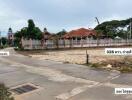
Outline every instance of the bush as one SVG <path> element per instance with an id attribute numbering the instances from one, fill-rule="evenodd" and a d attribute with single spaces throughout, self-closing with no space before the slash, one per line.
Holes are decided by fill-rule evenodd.
<path id="1" fill-rule="evenodd" d="M 132 72 L 132 67 L 128 66 L 126 67 L 122 67 L 118 70 L 123 73 L 127 73 Z"/>
<path id="2" fill-rule="evenodd" d="M 95 68 L 99 68 L 101 66 L 97 63 L 93 63 L 92 65 L 91 63 L 91 67 Z"/>
<path id="3" fill-rule="evenodd" d="M 90 64 L 85 64 L 85 65 L 90 67 L 93 68 L 102 68 L 102 65 L 98 63 L 88 63 Z"/>
<path id="4" fill-rule="evenodd" d="M 3 49 L 3 46 L 0 46 L 0 49 Z"/>
<path id="5" fill-rule="evenodd" d="M 5 85 L 0 83 L 0 100 L 14 100 L 14 98 L 10 95 L 12 95 L 8 90 L 8 89 Z"/>
<path id="6" fill-rule="evenodd" d="M 4 46 L 0 46 L 0 49 L 3 49 L 8 47 L 8 45 L 2 45 Z"/>

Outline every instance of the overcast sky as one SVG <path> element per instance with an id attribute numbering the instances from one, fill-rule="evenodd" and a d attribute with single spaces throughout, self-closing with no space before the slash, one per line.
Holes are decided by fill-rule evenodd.
<path id="1" fill-rule="evenodd" d="M 33 19 L 36 25 L 36 26 L 40 27 L 41 31 L 45 27 L 47 27 L 49 31 L 54 33 L 63 30 L 61 29 L 65 29 L 68 31 L 77 28 L 81 27 L 85 27 L 87 28 L 89 27 L 94 28 L 97 24 L 94 17 L 98 17 L 100 22 L 107 21 L 105 20 L 120 19 L 125 19 L 131 17 L 132 11 L 132 0 L 0 0 L 0 29 L 4 35 L 6 33 L 9 27 L 11 27 L 12 28 L 14 32 L 26 26 L 27 26 L 27 20 L 29 19 Z"/>

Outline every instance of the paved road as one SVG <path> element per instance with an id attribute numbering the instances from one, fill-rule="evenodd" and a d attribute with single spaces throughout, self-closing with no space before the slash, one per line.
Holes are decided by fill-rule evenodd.
<path id="1" fill-rule="evenodd" d="M 10 56 L 8 57 L 0 57 L 0 82 L 4 82 L 8 87 L 12 88 L 20 85 L 27 84 L 32 84 L 40 88 L 37 89 L 37 90 L 27 93 L 20 95 L 15 95 L 18 97 L 22 100 L 132 100 L 132 95 L 115 95 L 114 92 L 114 88 L 122 87 L 127 88 L 127 87 L 131 88 L 132 86 L 132 75 L 130 74 L 120 74 L 119 72 L 115 71 L 107 72 L 109 71 L 95 70 L 91 69 L 85 66 L 72 64 L 64 64 L 60 62 L 56 62 L 47 60 L 39 60 L 24 56 L 16 53 L 12 48 L 7 48 L 9 49 L 5 49 L 5 51 L 10 51 Z"/>

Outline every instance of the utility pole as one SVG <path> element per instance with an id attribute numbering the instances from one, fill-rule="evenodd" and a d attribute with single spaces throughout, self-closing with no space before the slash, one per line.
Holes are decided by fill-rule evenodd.
<path id="1" fill-rule="evenodd" d="M 96 20 L 99 26 L 100 23 L 97 17 L 95 17 Z"/>
<path id="2" fill-rule="evenodd" d="M 97 46 L 99 46 L 100 42 L 99 44 L 100 40 L 100 33 L 95 34 L 97 35 Z M 95 17 L 96 20 L 99 26 L 100 23 L 97 17 Z"/>
<path id="3" fill-rule="evenodd" d="M 89 55 L 86 49 L 86 63 L 88 66 L 89 62 Z"/>

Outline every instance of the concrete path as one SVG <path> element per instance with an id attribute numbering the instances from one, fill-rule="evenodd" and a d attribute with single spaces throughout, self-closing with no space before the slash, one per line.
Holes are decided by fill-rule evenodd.
<path id="1" fill-rule="evenodd" d="M 72 64 L 64 64 L 60 62 L 56 62 L 48 60 L 39 60 L 18 54 L 11 48 L 10 48 L 3 50 L 5 51 L 9 51 L 11 56 L 7 57 L 0 57 L 0 82 L 4 82 L 8 87 L 12 88 L 20 85 L 27 84 L 29 83 L 39 87 L 37 90 L 20 95 L 15 96 L 21 100 L 132 100 L 132 95 L 115 95 L 114 92 L 114 88 L 118 88 L 119 87 L 123 88 L 127 87 L 131 88 L 132 86 L 132 74 L 120 74 L 119 72 L 115 71 L 107 72 L 109 71 L 95 70 L 91 69 L 85 66 Z"/>

